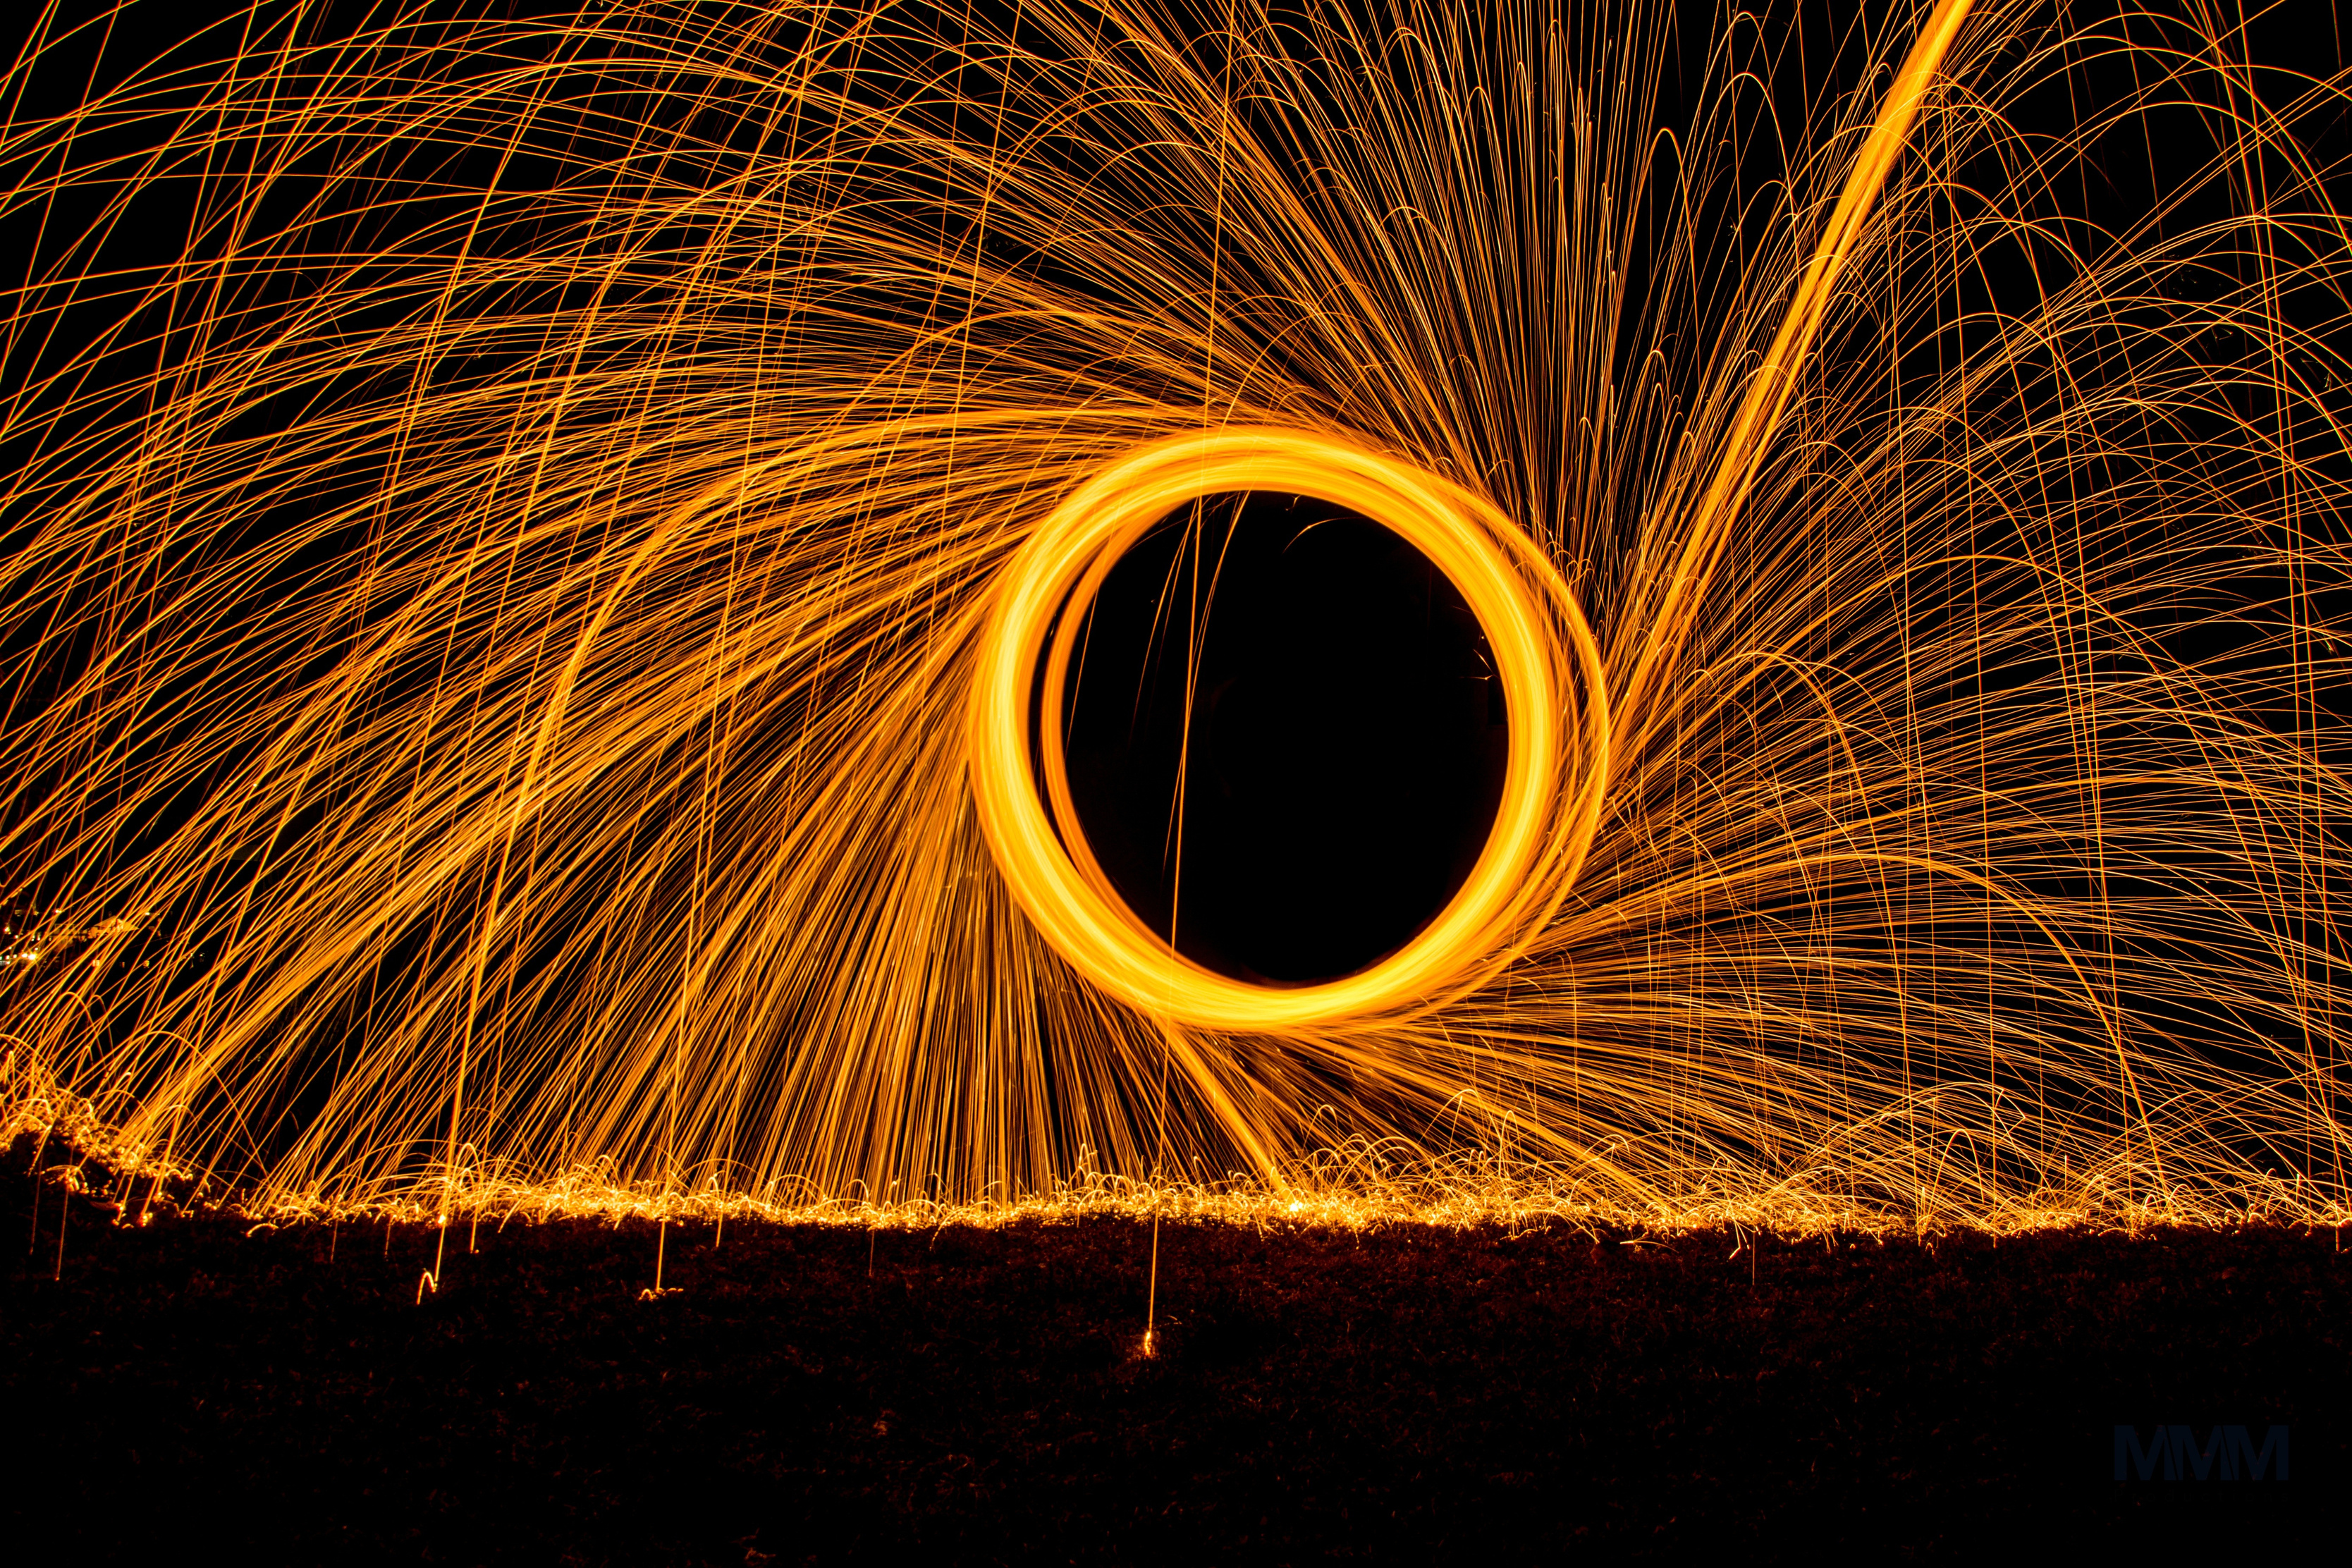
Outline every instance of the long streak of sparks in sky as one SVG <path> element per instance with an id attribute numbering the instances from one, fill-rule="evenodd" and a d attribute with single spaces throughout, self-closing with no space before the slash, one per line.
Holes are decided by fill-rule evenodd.
<path id="1" fill-rule="evenodd" d="M 289 5 L 136 69 L 60 23 L 14 63 L 0 186 L 31 265 L 7 293 L 5 868 L 47 933 L 5 991 L 9 1125 L 68 1135 L 121 1173 L 194 1172 L 278 1206 L 1006 1206 L 1114 1190 L 1238 1212 L 1470 1212 L 1485 1200 L 1644 1220 L 2012 1225 L 2090 1216 L 2345 1216 L 2340 685 L 2348 238 L 2305 127 L 2345 84 L 2260 71 L 2189 20 L 1945 2 L 1844 25 L 1862 89 L 1791 95 L 1796 36 L 1648 6 L 1040 4 L 1014 11 L 624 3 L 551 21 L 422 12 L 347 25 Z M 1361 975 L 1288 992 L 1225 981 L 1159 948 L 1089 858 L 1061 779 L 1055 705 L 1082 603 L 1138 530 L 1206 490 L 1318 493 L 1406 532 L 1465 593 L 1510 692 L 1512 768 L 1488 853 L 1423 936 Z M 2152 208 L 2104 226 L 2066 204 L 2136 132 L 2191 119 L 2204 139 L 2165 148 Z M 66 110 L 41 110 L 69 67 L 94 84 Z"/>

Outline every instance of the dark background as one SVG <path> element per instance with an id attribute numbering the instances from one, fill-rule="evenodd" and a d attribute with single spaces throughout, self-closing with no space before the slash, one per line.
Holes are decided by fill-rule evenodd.
<path id="1" fill-rule="evenodd" d="M 0 1493 L 0 1536 L 28 1561 L 824 1562 L 838 1560 L 1256 1562 L 1690 1555 L 1731 1538 L 1752 1558 L 2221 1548 L 2263 1558 L 2336 1539 L 2345 1483 L 2347 1278 L 2338 1237 L 2269 1229 L 1897 1241 L 1388 1226 L 1365 1232 L 1170 1226 L 1160 1264 L 1164 1354 L 1137 1358 L 1150 1237 L 1129 1222 L 885 1232 L 783 1228 L 516 1224 L 451 1243 L 438 1291 L 418 1295 L 441 1238 L 425 1226 L 255 1227 L 220 1213 L 131 1227 L 98 1202 L 64 1197 L 68 1153 L 18 1148 L 0 1194 L 26 1244 L 0 1286 L 0 1386 L 22 1448 Z M 1296 979 L 1360 965 L 1425 914 L 1482 825 L 1475 769 L 1432 777 L 1427 803 L 1373 794 L 1298 855 L 1297 880 L 1380 863 L 1428 868 L 1419 890 L 1321 952 L 1284 956 L 1249 936 L 1179 932 L 1179 944 L 1234 972 Z M 2121 1423 L 2291 1425 L 2295 1472 L 2286 1484 L 2114 1482 L 2111 1433 Z M 1490 713 L 1443 700 L 1476 651 L 1458 625 L 1380 676 L 1432 681 L 1427 713 L 1371 732 L 1368 752 L 1423 756 Z M 1821 6 L 1770 14 L 1775 96 L 1793 104 L 1859 75 L 1853 33 Z M 88 634 L 63 601 L 58 621 L 8 620 L 7 731 L 31 727 Z M 2089 222 L 2142 211 L 2165 182 L 2164 129 L 2115 138 L 2080 188 L 2053 195 Z M 22 424 L 0 453 L 11 471 L 110 417 L 106 391 L 151 368 L 169 338 L 89 363 L 89 404 Z M 2274 11 L 2249 37 L 2256 57 L 2322 70 L 2341 52 L 2332 6 Z M 1415 568 L 1367 551 L 1283 592 L 1323 593 L 1349 574 L 1409 590 Z M 1087 816 L 1144 822 L 1168 775 L 1145 773 Z M 1332 797 L 1327 783 L 1275 768 L 1263 778 L 1286 802 Z M 79 353 L 71 323 L 107 315 L 102 300 L 18 353 Z M 197 7 L 150 4 L 126 13 L 125 27 L 185 26 Z M 182 238 L 160 218 L 119 241 L 168 258 Z M 1333 667 L 1319 703 L 1378 689 Z M 1265 752 L 1292 743 L 1277 702 L 1255 736 Z M 0 552 L 28 525 L 38 488 L 0 524 Z M 1160 897 L 1148 861 L 1125 868 L 1142 909 Z M 644 1301 L 658 1247 L 677 1295 Z M 1989 293 L 2026 275 L 2023 255 L 1986 269 Z M 2289 302 L 2324 330 L 2341 301 Z M 2342 135 L 2333 121 L 2300 128 L 2320 148 Z M 16 779 L 13 811 L 39 797 L 40 780 Z M 52 214 L 52 241 L 71 243 L 72 214 Z M 11 609 L 38 586 L 8 581 Z"/>
<path id="2" fill-rule="evenodd" d="M 1232 711 L 1194 715 L 1219 790 L 1193 793 L 1179 948 L 1227 973 L 1281 983 L 1314 980 L 1361 967 L 1404 942 L 1458 884 L 1491 814 L 1501 740 L 1434 698 L 1481 657 L 1449 605 L 1416 632 L 1402 605 L 1416 565 L 1318 543 L 1312 566 L 1246 545 L 1228 563 L 1205 651 L 1224 667 L 1202 698 Z M 233 243 L 228 232 L 190 233 L 184 184 L 152 187 L 97 245 L 89 233 L 112 191 L 100 187 L 0 215 L 0 279 L 102 263 L 108 281 L 21 295 L 16 308 L 28 324 L 0 353 L 9 405 L 0 461 L 19 485 L 0 510 L 0 563 L 19 549 L 47 509 L 72 493 L 80 449 L 166 392 L 194 317 L 163 295 L 131 308 L 167 262 Z M 1102 705 L 1082 703 L 1080 811 L 1139 913 L 1164 930 L 1171 900 L 1165 842 L 1182 705 L 1167 698 L 1170 646 L 1132 626 L 1169 565 L 1154 557 L 1124 571 L 1105 601 L 1095 658 L 1089 699 L 1123 681 L 1141 696 L 1128 734 L 1093 722 Z M 191 105 L 208 63 L 290 29 L 326 37 L 386 14 L 356 2 L 309 7 L 136 4 L 115 16 L 95 0 L 72 0 L 56 9 L 48 36 L 67 39 L 7 106 L 18 122 L 60 110 L 153 58 L 185 68 Z M 1959 277 L 1967 310 L 2025 303 L 2049 270 L 2057 237 L 2090 256 L 2164 199 L 2212 141 L 2216 105 L 2185 99 L 2177 110 L 2118 128 L 2042 198 L 2050 235 L 1977 255 Z M 0 827 L 27 821 L 62 787 L 70 763 L 31 745 L 62 684 L 84 666 L 110 605 L 136 605 L 140 586 L 96 563 L 80 577 L 29 579 L 0 568 L 0 737 L 28 742 L 0 759 Z M 1756 91 L 1791 124 L 1863 84 L 1887 11 L 1780 4 L 1756 14 Z M 114 852 L 134 858 L 184 821 L 209 781 L 172 773 L 168 760 L 207 717 L 163 690 L 127 750 L 155 760 L 148 792 Z M 2211 663 L 2276 632 L 2271 621 L 2213 604 L 2120 605 L 2149 637 L 2180 657 Z M 2242 40 L 2254 61 L 2319 72 L 2341 57 L 2341 29 L 2334 5 L 2298 0 L 2250 22 Z M 366 550 L 355 537 L 315 542 L 252 579 L 214 635 L 226 647 L 239 614 L 257 625 Z M 185 542 L 189 558 L 154 562 L 153 572 L 193 573 L 201 559 L 248 557 L 273 531 L 371 487 L 373 467 L 357 460 L 320 491 L 254 513 L 241 536 Z M 2017 110 L 2021 129 L 2063 131 L 2146 68 L 2119 53 L 2078 69 Z M 1677 46 L 1688 76 L 1664 84 L 1656 122 L 1683 125 L 1717 16 L 1711 3 L 1684 8 Z M 0 895 L 44 909 L 73 868 L 45 865 L 35 845 L 0 848 Z M 2162 285 L 2182 314 L 2247 282 L 2249 258 L 2208 256 Z M 1742 207 L 1727 187 L 1696 226 L 1716 237 L 1717 268 L 1759 241 L 1765 205 Z M 1740 184 L 1755 193 L 1782 174 L 1786 150 L 1759 113 L 1741 118 Z M 295 390 L 245 413 L 244 434 L 295 419 L 304 401 L 364 394 L 369 372 L 356 365 L 341 382 Z M 2342 336 L 2346 302 L 2318 289 L 2280 300 L 2279 310 L 2305 330 Z M 2325 108 L 2291 128 L 2322 163 L 2347 150 L 2345 115 Z M 400 216 L 352 216 L 345 237 L 356 250 L 398 239 L 383 227 L 447 216 L 415 203 Z M 417 8 L 416 15 L 571 16 L 566 5 L 505 0 Z M 1985 316 L 1915 347 L 1922 372 L 1970 349 Z M 2330 610 L 2352 605 L 2323 552 L 2296 590 Z M 2327 470 L 2346 467 L 2340 437 L 2305 420 L 2300 459 Z M 2283 727 L 2352 711 L 2332 686 L 2274 715 Z M 277 271 L 238 303 L 259 320 L 305 280 Z M 2221 191 L 2182 206 L 2168 223 L 2179 233 L 2227 212 Z M 530 168 L 467 170 L 461 162 L 439 172 L 459 188 L 474 174 L 528 189 Z M 1629 297 L 1644 297 L 1655 257 L 1640 247 L 1622 258 Z M 2289 585 L 2243 578 L 2232 589 L 2243 603 L 2284 604 Z M 2195 350 L 2221 362 L 2259 346 L 2219 330 Z M 2192 454 L 2202 432 L 2192 425 L 2157 436 Z M 1662 213 L 1673 161 L 1659 161 L 1660 189 L 1641 195 Z M 215 669 L 193 667 L 184 682 L 218 690 Z M 1286 615 L 1300 617 L 1297 636 L 1268 637 Z M 289 195 L 305 189 L 299 161 L 281 182 Z M 1644 352 L 1641 333 L 1627 332 L 1622 353 Z"/>
<path id="3" fill-rule="evenodd" d="M 107 1208 L 79 1198 L 58 1253 L 59 1190 L 43 1187 L 35 1241 L 0 1281 L 0 1399 L 21 1439 L 0 1497 L 0 1526 L 18 1560 L 589 1563 L 1510 1562 L 1687 1558 L 1727 1547 L 1747 1561 L 2029 1561 L 2066 1552 L 2299 1562 L 2338 1534 L 2346 1471 L 2352 1268 L 2334 1235 L 2258 1229 L 1911 1238 L 1643 1234 L 1538 1222 L 1520 1227 L 1168 1226 L 1160 1237 L 1160 1355 L 1137 1357 L 1151 1229 L 1127 1220 L 868 1232 L 856 1228 L 521 1223 L 450 1231 L 438 1292 L 419 1292 L 439 1233 L 377 1222 L 268 1230 L 224 1214 L 116 1229 Z M 2289 1426 L 2286 1481 L 2114 1479 L 2115 1426 Z M 0 1184 L 0 1218 L 33 1219 L 23 1146 Z M 671 1296 L 646 1300 L 660 1246 Z"/>
<path id="4" fill-rule="evenodd" d="M 1358 971 L 1402 944 L 1451 898 L 1479 854 L 1498 799 L 1507 756 L 1507 718 L 1483 632 L 1454 586 L 1404 540 L 1361 516 L 1297 496 L 1215 496 L 1139 542 L 1108 574 L 1087 623 L 1067 699 L 1068 777 L 1087 841 L 1130 906 L 1165 937 L 1174 910 L 1178 950 L 1223 973 L 1253 982 L 1307 982 Z M 1175 836 L 1178 759 L 1187 755 L 1181 841 Z M 1187 646 L 1198 627 L 1198 668 L 1187 685 Z"/>

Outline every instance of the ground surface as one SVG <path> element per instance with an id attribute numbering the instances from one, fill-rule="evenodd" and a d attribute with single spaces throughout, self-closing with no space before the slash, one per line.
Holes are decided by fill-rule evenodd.
<path id="1" fill-rule="evenodd" d="M 223 1218 L 158 1219 L 142 1231 L 77 1199 L 58 1268 L 58 1190 L 29 1182 L 20 1149 L 0 1190 L 17 1219 L 0 1303 L 0 1405 L 23 1448 L 5 1466 L 3 1541 L 54 1546 L 60 1561 L 593 1563 L 1545 1561 L 1682 1555 L 1736 1538 L 1742 1559 L 2038 1554 L 2053 1535 L 2176 1550 L 2209 1531 L 2240 1552 L 2334 1542 L 2346 1468 L 2352 1267 L 2335 1235 L 2264 1230 L 1893 1244 L 1585 1234 L 1168 1228 L 1162 1248 L 1163 1354 L 1137 1359 L 1149 1228 L 1112 1221 L 916 1233 L 748 1227 L 669 1231 L 666 1276 L 681 1292 L 650 1302 L 654 1228 L 555 1226 L 455 1234 L 440 1292 L 415 1300 L 436 1238 L 427 1228 L 247 1229 Z M 2293 1471 L 2286 1483 L 2113 1480 L 2116 1423 L 2290 1424 Z"/>

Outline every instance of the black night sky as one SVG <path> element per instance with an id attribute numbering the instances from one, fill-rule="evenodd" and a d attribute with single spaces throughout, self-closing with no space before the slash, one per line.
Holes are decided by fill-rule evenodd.
<path id="1" fill-rule="evenodd" d="M 449 1228 L 378 1216 L 278 1226 L 184 1186 L 128 1189 L 60 1135 L 19 1136 L 0 1163 L 8 1265 L 0 1278 L 0 1397 L 21 1447 L 0 1483 L 0 1541 L 25 1564 L 175 1561 L 583 1563 L 1381 1563 L 1920 1560 L 2200 1550 L 2299 1564 L 2339 1535 L 2352 1445 L 2352 1269 L 2337 1231 L 2285 1226 L 1873 1233 L 1582 1223 L 1166 1224 L 1106 1215 L 992 1226 L 550 1221 Z M 1358 972 L 1400 948 L 1442 908 L 1476 859 L 1500 793 L 1510 722 L 1476 619 L 1430 562 L 1375 523 L 1318 500 L 1260 492 L 1213 497 L 1166 521 L 1108 575 L 1066 692 L 1070 783 L 1087 841 L 1132 909 L 1190 959 L 1234 979 L 1291 987 Z M 0 429 L 0 463 L 68 443 L 151 370 L 75 331 L 112 307 L 63 310 L 56 343 L 12 348 L 21 364 L 89 360 L 73 396 Z M 1843 9 L 1805 0 L 1744 21 L 1788 42 L 1773 100 L 1788 110 L 1876 80 Z M 95 633 L 50 634 L 1 557 L 6 727 L 29 734 Z M 2096 149 L 2069 210 L 2117 231 L 2168 200 L 2169 130 Z M 2248 24 L 2247 54 L 2322 73 L 2342 56 L 2336 7 L 2300 0 Z M 0 258 L 28 269 L 104 209 L 87 191 L 37 212 L 21 199 L 0 217 Z M 103 58 L 91 32 L 16 96 L 20 120 L 75 101 Z M 2024 244 L 1952 285 L 1990 302 L 2032 280 Z M 113 25 L 162 44 L 201 8 L 140 0 Z M 2322 163 L 2350 147 L 2343 114 L 2313 108 L 2294 129 Z M 114 254 L 170 255 L 182 237 L 145 211 Z M 324 553 L 280 562 L 246 607 L 260 618 Z M 2352 307 L 2335 296 L 2280 302 L 2315 331 L 2342 331 Z M 2343 554 L 2295 591 L 2342 606 Z M 1692 220 L 1729 247 L 1751 215 L 1708 209 Z M 2231 1430 L 2283 1445 L 2257 1480 Z M 0 552 L 20 548 L 37 517 L 0 507 Z M 387 8 L 336 0 L 312 19 L 326 30 Z M 473 6 L 472 13 L 561 17 L 593 5 Z M 1618 258 L 1630 293 L 1671 260 Z M 192 65 L 235 48 L 235 26 L 188 48 Z M 1157 1292 L 1157 1354 L 1139 1354 L 1147 1293 Z M 1682 10 L 1693 57 L 1717 10 Z M 1655 110 L 1673 127 L 1695 57 Z M 1779 152 L 1762 139 L 1744 155 L 1767 183 Z M 2035 109 L 2061 126 L 2074 111 L 2056 88 Z M 167 715 L 139 744 L 169 749 L 178 733 Z"/>
<path id="2" fill-rule="evenodd" d="M 1067 742 L 1072 792 L 1090 845 L 1126 899 L 1165 937 L 1171 907 L 1177 910 L 1178 950 L 1223 973 L 1262 983 L 1305 983 L 1359 971 L 1402 944 L 1444 905 L 1476 859 L 1500 792 L 1508 724 L 1482 634 L 1459 593 L 1412 547 L 1368 520 L 1300 497 L 1223 497 L 1167 524 L 1120 558 L 1099 594 L 1072 678 Z M 1181 888 L 1172 876 L 1178 757 L 1185 754 Z M 1198 626 L 1198 665 L 1187 686 L 1185 649 Z"/>

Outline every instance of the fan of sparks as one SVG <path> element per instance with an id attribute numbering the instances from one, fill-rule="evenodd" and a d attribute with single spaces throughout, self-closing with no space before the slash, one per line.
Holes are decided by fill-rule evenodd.
<path id="1" fill-rule="evenodd" d="M 2341 654 L 2348 244 L 2318 138 L 2346 84 L 2262 69 L 2184 19 L 1945 2 L 1838 22 L 1519 4 L 662 5 L 625 2 L 551 16 L 263 7 L 146 60 L 128 54 L 152 5 L 40 32 L 13 65 L 0 186 L 19 268 L 6 293 L 4 850 L 15 923 L 1 992 L 12 1126 L 73 1136 L 122 1173 L 185 1172 L 279 1205 L 1016 1205 L 1111 1187 L 1232 1204 L 1507 1202 L 1641 1220 L 2014 1225 L 2062 1217 L 2345 1216 Z M 1319 492 L 1405 532 L 1470 595 L 1511 691 L 1512 773 L 1480 868 L 1418 939 L 1361 976 L 1290 991 L 1217 978 L 1153 942 L 1093 867 L 1059 780 L 1054 697 L 1076 607 L 1136 531 L 1209 489 Z M 2089 201 L 2126 153 L 2147 163 L 2147 200 Z M 1846 63 L 1807 89 L 1804 39 Z"/>

